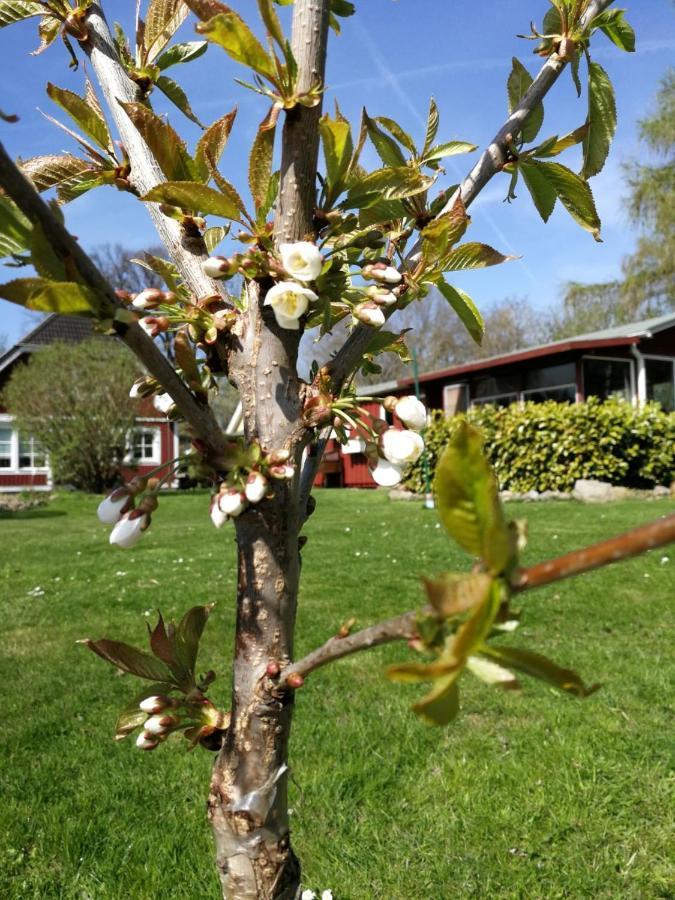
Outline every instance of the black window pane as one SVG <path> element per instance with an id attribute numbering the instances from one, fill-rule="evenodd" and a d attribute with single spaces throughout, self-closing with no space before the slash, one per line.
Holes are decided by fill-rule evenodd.
<path id="1" fill-rule="evenodd" d="M 481 399 L 515 393 L 521 389 L 521 378 L 516 375 L 501 375 L 497 376 L 487 376 L 476 380 L 471 389 L 472 398 Z"/>
<path id="2" fill-rule="evenodd" d="M 612 398 L 620 398 L 630 401 L 631 397 L 630 368 L 630 361 L 595 359 L 585 359 L 583 363 L 584 383 L 584 390 L 586 397 L 594 396 L 604 400 Z"/>
<path id="3" fill-rule="evenodd" d="M 525 389 L 546 388 L 574 384 L 576 380 L 575 364 L 572 362 L 552 366 L 548 366 L 529 370 L 526 374 L 525 379 Z"/>
<path id="4" fill-rule="evenodd" d="M 645 359 L 647 382 L 647 399 L 659 402 L 665 411 L 675 411 L 675 385 L 673 377 L 673 362 L 666 360 Z"/>
<path id="5" fill-rule="evenodd" d="M 532 402 L 538 402 L 553 401 L 561 403 L 574 403 L 576 399 L 576 390 L 573 384 L 561 387 L 553 387 L 536 391 L 526 392 L 524 396 L 525 401 Z"/>

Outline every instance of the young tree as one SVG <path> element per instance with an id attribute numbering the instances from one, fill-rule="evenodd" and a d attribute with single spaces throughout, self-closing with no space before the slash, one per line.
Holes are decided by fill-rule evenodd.
<path id="1" fill-rule="evenodd" d="M 295 898 L 301 870 L 290 844 L 287 803 L 288 741 L 296 691 L 309 673 L 342 656 L 388 641 L 407 639 L 426 661 L 393 667 L 392 679 L 432 681 L 432 690 L 414 708 L 425 721 L 449 722 L 457 711 L 457 679 L 467 667 L 488 682 L 516 685 L 513 669 L 541 677 L 580 697 L 589 692 L 578 677 L 537 655 L 493 646 L 488 638 L 507 616 L 511 594 L 613 561 L 674 538 L 673 517 L 528 571 L 518 568 L 519 529 L 505 522 L 492 476 L 475 433 L 464 429 L 442 459 L 435 483 L 443 520 L 450 533 L 481 562 L 471 574 L 451 574 L 426 582 L 430 606 L 352 634 L 348 622 L 332 639 L 302 660 L 292 661 L 303 525 L 313 508 L 311 489 L 327 429 L 345 438 L 343 423 L 358 423 L 368 440 L 373 476 L 391 484 L 420 452 L 424 412 L 412 397 L 388 404 L 410 428 L 398 431 L 367 415 L 350 387 L 356 371 L 373 372 L 375 358 L 387 350 L 405 354 L 404 337 L 383 327 L 394 311 L 424 298 L 434 284 L 478 341 L 483 321 L 469 297 L 445 280 L 445 273 L 501 263 L 508 258 L 487 245 L 461 240 L 470 223 L 467 208 L 498 171 L 522 178 L 544 220 L 558 200 L 596 238 L 600 225 L 587 181 L 604 163 L 614 128 L 614 96 L 605 72 L 589 55 L 591 36 L 600 29 L 623 50 L 632 50 L 634 36 L 621 11 L 608 9 L 611 0 L 555 0 L 534 40 L 545 62 L 534 80 L 516 59 L 508 81 L 509 117 L 461 185 L 435 193 L 443 157 L 474 149 L 462 141 L 436 142 L 440 119 L 433 100 L 421 146 L 391 118 L 364 115 L 356 140 L 340 109 L 321 115 L 328 28 L 356 10 L 347 0 L 277 0 L 292 7 L 292 33 L 287 40 L 272 0 L 258 0 L 257 8 L 268 38 L 266 49 L 249 22 L 219 0 L 150 0 L 144 22 L 138 17 L 133 52 L 118 29 L 113 39 L 99 4 L 80 0 L 74 9 L 62 0 L 34 3 L 10 1 L 1 6 L 0 24 L 39 14 L 44 46 L 61 32 L 70 47 L 76 41 L 97 79 L 123 148 L 115 153 L 102 109 L 88 81 L 84 99 L 50 84 L 48 93 L 86 132 L 85 155 L 28 159 L 20 171 L 0 148 L 3 218 L 12 225 L 13 253 L 28 251 L 39 276 L 3 284 L 0 295 L 31 308 L 90 313 L 134 350 L 149 372 L 134 390 L 166 393 L 193 433 L 195 448 L 217 487 L 210 512 L 215 525 L 233 518 L 238 548 L 238 594 L 231 711 L 221 711 L 205 695 L 213 676 L 195 677 L 196 650 L 209 608 L 192 608 L 177 626 L 159 621 L 151 636 L 152 655 L 111 640 L 86 641 L 91 649 L 120 668 L 153 682 L 118 720 L 120 738 L 142 724 L 138 746 L 153 750 L 175 731 L 217 751 L 208 804 L 224 898 Z M 248 70 L 249 87 L 265 99 L 265 113 L 251 149 L 248 177 L 253 210 L 217 167 L 235 118 L 233 111 L 206 128 L 193 154 L 149 104 L 152 88 L 161 89 L 186 115 L 195 118 L 182 90 L 162 73 L 170 66 L 194 59 L 206 49 L 204 41 L 167 46 L 190 9 L 197 17 L 197 32 Z M 61 201 L 102 184 L 112 184 L 145 203 L 170 256 L 151 265 L 166 281 L 167 291 L 118 296 L 37 192 L 54 186 Z M 572 133 L 534 144 L 543 119 L 542 100 L 568 64 L 577 82 L 582 57 L 588 60 L 589 108 L 586 122 Z M 131 547 L 147 527 L 158 500 L 156 486 L 132 484 L 103 501 L 99 515 L 113 525 L 112 542 Z M 343 319 L 350 322 L 347 338 L 328 363 L 301 380 L 296 367 L 299 341 L 306 326 L 328 332 Z M 228 442 L 206 401 L 210 378 L 224 372 L 242 396 L 245 437 Z M 243 247 L 228 258 L 208 256 L 229 227 L 205 226 L 204 215 L 236 222 Z M 151 334 L 174 329 L 178 370 L 171 366 L 136 320 Z M 581 177 L 552 158 L 582 142 L 585 164 Z M 367 173 L 358 160 L 366 139 L 371 141 L 383 164 Z M 229 296 L 222 282 L 235 274 L 244 276 L 243 296 Z M 275 144 L 280 143 L 280 169 L 273 172 Z"/>
<path id="2" fill-rule="evenodd" d="M 68 484 L 85 491 L 100 492 L 114 486 L 120 479 L 134 420 L 134 405 L 129 396 L 128 379 L 135 362 L 128 350 L 116 341 L 99 337 L 76 345 L 56 343 L 34 354 L 28 363 L 17 368 L 3 393 L 3 401 L 16 419 L 20 432 L 34 437 L 48 455 L 56 484 Z"/>

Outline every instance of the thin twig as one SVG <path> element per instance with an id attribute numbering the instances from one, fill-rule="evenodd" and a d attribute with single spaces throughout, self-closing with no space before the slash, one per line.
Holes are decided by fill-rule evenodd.
<path id="1" fill-rule="evenodd" d="M 113 289 L 92 261 L 15 164 L 0 143 L 0 186 L 34 225 L 40 226 L 50 246 L 67 267 L 74 267 L 81 282 L 95 292 L 100 301 L 99 318 L 113 318 L 117 310 L 124 309 Z M 217 458 L 227 442 L 210 409 L 199 403 L 156 345 L 137 324 L 115 323 L 115 328 L 120 338 L 135 354 L 151 374 L 159 381 L 175 402 L 177 409 L 208 447 L 210 456 Z"/>
<path id="2" fill-rule="evenodd" d="M 675 513 L 610 539 L 519 571 L 512 584 L 512 593 L 519 593 L 553 583 L 621 561 L 629 559 L 646 551 L 675 542 Z M 415 634 L 418 611 L 410 611 L 344 637 L 333 636 L 321 646 L 285 669 L 280 679 L 280 685 L 284 686 L 292 673 L 304 676 L 329 663 L 354 653 L 397 640 L 408 640 Z M 434 613 L 430 607 L 426 607 L 423 612 Z"/>

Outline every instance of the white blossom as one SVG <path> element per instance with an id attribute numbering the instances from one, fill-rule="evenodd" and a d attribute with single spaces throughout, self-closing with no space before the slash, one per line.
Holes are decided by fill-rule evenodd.
<path id="1" fill-rule="evenodd" d="M 411 395 L 400 398 L 395 405 L 395 412 L 399 419 L 405 424 L 407 428 L 418 431 L 425 427 L 427 419 L 427 411 L 424 405 L 414 396 Z"/>
<path id="2" fill-rule="evenodd" d="M 400 430 L 391 428 L 384 432 L 380 438 L 382 451 L 386 459 L 395 466 L 403 467 L 416 461 L 424 450 L 424 442 L 420 435 L 410 430 Z"/>
<path id="3" fill-rule="evenodd" d="M 214 497 L 211 503 L 210 512 L 210 518 L 216 528 L 221 528 L 226 522 L 228 517 L 226 512 L 221 509 L 218 497 Z"/>
<path id="4" fill-rule="evenodd" d="M 379 485 L 385 487 L 392 487 L 398 484 L 402 479 L 402 469 L 383 458 L 379 458 L 375 467 L 370 470 L 373 480 Z"/>
<path id="5" fill-rule="evenodd" d="M 309 889 L 302 891 L 301 900 L 317 900 L 315 892 Z"/>
<path id="6" fill-rule="evenodd" d="M 118 489 L 106 497 L 98 506 L 97 513 L 99 520 L 105 525 L 114 525 L 119 521 L 123 514 L 124 508 L 129 504 L 130 496 L 128 491 L 124 489 Z"/>
<path id="7" fill-rule="evenodd" d="M 175 405 L 172 397 L 167 393 L 162 393 L 153 397 L 153 404 L 156 410 L 164 415 L 168 415 L 173 409 Z"/>
<path id="8" fill-rule="evenodd" d="M 218 504 L 220 508 L 227 516 L 234 517 L 238 516 L 244 509 L 246 505 L 246 498 L 240 491 L 233 489 L 220 494 L 218 500 Z"/>
<path id="9" fill-rule="evenodd" d="M 245 488 L 245 494 L 246 498 L 250 503 L 255 504 L 259 502 L 266 496 L 268 487 L 267 479 L 259 472 L 252 472 L 249 476 Z"/>
<path id="10" fill-rule="evenodd" d="M 145 514 L 131 518 L 128 512 L 115 524 L 111 532 L 109 540 L 110 544 L 118 546 L 123 549 L 127 549 L 135 545 L 140 539 L 144 530 L 149 523 L 149 517 Z"/>
<path id="11" fill-rule="evenodd" d="M 333 900 L 333 895 L 331 890 L 327 889 L 322 892 L 321 896 L 321 900 Z"/>
<path id="12" fill-rule="evenodd" d="M 308 288 L 302 287 L 294 282 L 284 281 L 273 286 L 267 293 L 264 304 L 272 307 L 276 320 L 280 327 L 291 330 L 299 330 L 298 320 L 304 315 L 310 304 L 318 299 L 318 295 Z"/>
<path id="13" fill-rule="evenodd" d="M 323 265 L 323 258 L 315 244 L 305 241 L 300 241 L 293 243 L 284 243 L 279 246 L 282 263 L 291 278 L 301 282 L 308 282 L 313 281 L 320 275 Z"/>
<path id="14" fill-rule="evenodd" d="M 354 316 L 364 323 L 374 327 L 381 327 L 385 322 L 385 316 L 382 310 L 377 304 L 372 301 L 368 301 L 357 305 L 354 309 Z"/>

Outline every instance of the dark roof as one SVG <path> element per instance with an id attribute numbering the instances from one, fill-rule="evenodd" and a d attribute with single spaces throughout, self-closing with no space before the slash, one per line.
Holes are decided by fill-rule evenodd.
<path id="1" fill-rule="evenodd" d="M 666 315 L 593 332 L 577 335 L 564 340 L 526 348 L 497 356 L 480 359 L 419 375 L 420 382 L 457 377 L 477 371 L 571 351 L 608 347 L 626 346 L 638 344 L 641 339 L 650 337 L 669 328 L 675 328 L 675 312 Z M 380 394 L 414 384 L 414 377 L 407 377 L 393 382 L 366 386 L 366 390 L 372 394 Z"/>
<path id="2" fill-rule="evenodd" d="M 54 313 L 49 315 L 12 347 L 0 356 L 0 372 L 24 354 L 59 341 L 67 343 L 78 343 L 93 336 L 93 321 L 87 318 L 75 316 L 67 316 Z"/>

